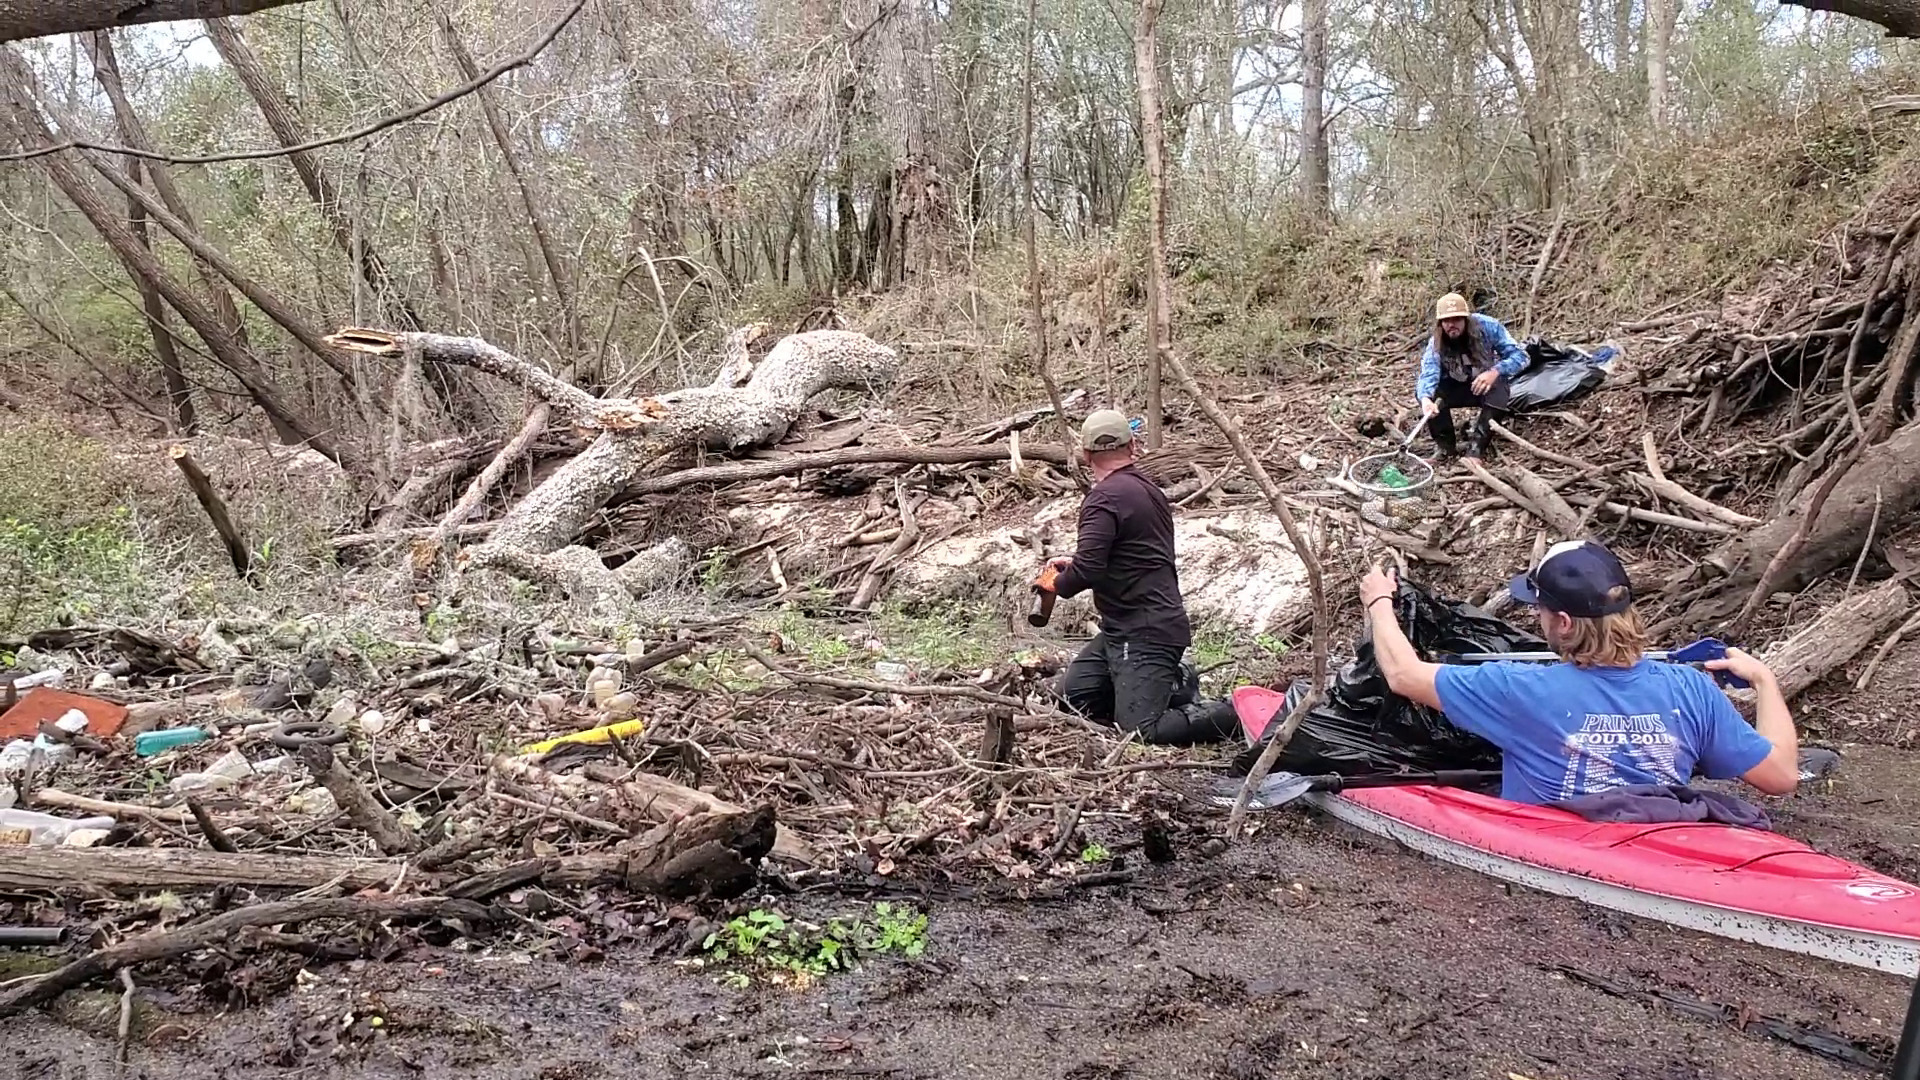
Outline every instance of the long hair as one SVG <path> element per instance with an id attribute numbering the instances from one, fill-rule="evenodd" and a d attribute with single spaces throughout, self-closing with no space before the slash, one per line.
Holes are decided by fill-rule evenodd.
<path id="1" fill-rule="evenodd" d="M 1451 355 L 1478 358 L 1484 354 L 1484 334 L 1477 319 L 1467 316 L 1465 332 L 1457 339 L 1449 339 L 1441 330 L 1437 320 L 1434 325 L 1431 338 L 1436 355 L 1445 356 Z"/>
<path id="2" fill-rule="evenodd" d="M 1564 659 L 1579 667 L 1630 667 L 1641 659 L 1649 643 L 1649 636 L 1643 621 L 1637 610 L 1630 608 L 1624 612 L 1593 618 L 1573 618 L 1571 630 L 1554 645 Z M 1608 599 L 1619 600 L 1627 590 L 1617 587 Z"/>

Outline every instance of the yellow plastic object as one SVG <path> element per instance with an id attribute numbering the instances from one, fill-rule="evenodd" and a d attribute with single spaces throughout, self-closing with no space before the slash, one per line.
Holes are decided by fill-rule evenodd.
<path id="1" fill-rule="evenodd" d="M 604 727 L 588 729 L 541 742 L 528 744 L 520 748 L 520 754 L 527 755 L 546 753 L 565 743 L 593 743 L 608 742 L 612 737 L 626 738 L 640 735 L 644 728 L 644 720 L 631 720 Z"/>

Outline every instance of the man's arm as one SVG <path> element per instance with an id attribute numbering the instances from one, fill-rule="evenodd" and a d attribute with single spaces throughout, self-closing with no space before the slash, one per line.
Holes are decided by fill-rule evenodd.
<path id="1" fill-rule="evenodd" d="M 1716 709 L 1716 722 L 1723 726 L 1732 725 L 1735 734 L 1750 738 L 1755 733 L 1772 747 L 1761 761 L 1740 773 L 1742 780 L 1764 793 L 1774 795 L 1787 795 L 1797 788 L 1799 778 L 1798 739 L 1792 716 L 1774 675 L 1765 664 L 1741 650 L 1729 648 L 1726 659 L 1708 662 L 1709 670 L 1727 670 L 1749 682 L 1756 692 L 1756 718 L 1752 729 L 1748 730 L 1745 721 L 1724 697 L 1718 694 L 1723 710 Z"/>
<path id="2" fill-rule="evenodd" d="M 1504 324 L 1488 316 L 1484 324 L 1491 335 L 1495 352 L 1499 359 L 1496 363 L 1496 369 L 1506 378 L 1513 378 L 1526 368 L 1528 361 L 1527 353 L 1512 337 Z"/>
<path id="3" fill-rule="evenodd" d="M 1441 374 L 1439 358 L 1430 336 L 1423 353 L 1416 383 L 1416 397 L 1423 402 L 1432 399 L 1437 391 Z"/>
<path id="4" fill-rule="evenodd" d="M 1363 580 L 1361 590 L 1371 626 L 1375 657 L 1394 694 L 1436 709 L 1440 706 L 1436 682 L 1439 665 L 1422 661 L 1398 624 L 1393 602 L 1398 590 L 1398 583 L 1390 574 L 1376 569 Z"/>
<path id="5" fill-rule="evenodd" d="M 1090 502 L 1083 505 L 1079 521 L 1076 549 L 1071 561 L 1058 575 L 1054 589 L 1060 597 L 1072 597 L 1092 587 L 1107 575 L 1112 548 L 1117 534 L 1117 519 L 1111 509 Z"/>

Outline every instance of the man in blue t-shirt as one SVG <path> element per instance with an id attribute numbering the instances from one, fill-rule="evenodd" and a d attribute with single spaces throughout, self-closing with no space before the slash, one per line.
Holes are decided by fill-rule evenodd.
<path id="1" fill-rule="evenodd" d="M 1645 660 L 1647 635 L 1633 604 L 1628 574 L 1618 559 L 1596 542 L 1574 541 L 1555 545 L 1535 569 L 1512 580 L 1513 597 L 1537 608 L 1543 637 L 1565 662 L 1552 665 L 1513 663 L 1444 666 L 1422 661 L 1396 622 L 1394 602 L 1399 584 L 1390 573 L 1376 569 L 1360 585 L 1379 663 L 1394 693 L 1442 711 L 1449 722 L 1486 739 L 1503 750 L 1503 797 L 1520 803 L 1549 804 L 1632 785 L 1685 786 L 1696 771 L 1712 779 L 1740 778 L 1766 795 L 1793 792 L 1798 780 L 1797 737 L 1792 718 L 1772 671 L 1737 648 L 1706 667 L 1729 672 L 1751 683 L 1757 694 L 1757 721 L 1750 727 L 1708 675 L 1689 667 Z"/>

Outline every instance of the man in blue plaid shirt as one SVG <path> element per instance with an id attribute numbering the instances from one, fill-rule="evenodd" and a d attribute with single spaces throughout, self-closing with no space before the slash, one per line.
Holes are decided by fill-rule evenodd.
<path id="1" fill-rule="evenodd" d="M 1471 407 L 1479 410 L 1461 456 L 1476 465 L 1489 449 L 1492 421 L 1507 415 L 1510 380 L 1527 367 L 1528 355 L 1496 318 L 1472 312 L 1466 298 L 1451 292 L 1436 302 L 1434 329 L 1423 354 L 1416 390 L 1423 412 L 1430 417 L 1431 434 L 1442 457 L 1453 457 L 1458 451 L 1450 411 L 1454 407 Z"/>

